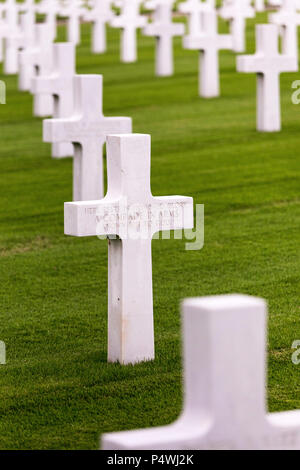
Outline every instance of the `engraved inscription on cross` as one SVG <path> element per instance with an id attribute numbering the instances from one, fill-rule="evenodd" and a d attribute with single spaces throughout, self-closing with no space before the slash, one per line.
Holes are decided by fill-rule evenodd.
<path id="1" fill-rule="evenodd" d="M 235 450 L 300 450 L 300 410 L 275 413 L 266 413 L 266 360 L 265 356 L 266 334 L 266 304 L 262 299 L 241 295 L 218 296 L 186 299 L 183 303 L 184 373 L 184 408 L 179 420 L 168 426 L 149 429 L 105 434 L 102 440 L 103 450 L 152 449 Z"/>
<path id="2" fill-rule="evenodd" d="M 108 136 L 107 143 L 108 189 L 107 195 L 103 200 L 72 203 L 65 203 L 65 234 L 80 237 L 101 235 L 109 238 L 108 259 L 108 358 L 110 362 L 118 361 L 123 364 L 134 363 L 154 358 L 153 304 L 152 281 L 152 265 L 151 244 L 153 235 L 159 231 L 189 229 L 193 228 L 193 198 L 179 196 L 155 197 L 151 194 L 150 181 L 151 144 L 149 135 L 130 134 Z"/>
<path id="3" fill-rule="evenodd" d="M 102 100 L 102 88 L 103 84 L 101 75 L 78 75 L 74 77 L 74 112 L 72 116 L 68 118 L 52 119 L 44 121 L 44 141 L 52 143 L 67 142 L 74 144 L 73 181 L 73 201 L 95 200 L 103 198 L 104 194 L 103 161 L 103 148 L 108 134 L 117 133 L 130 133 L 132 130 L 132 123 L 131 118 L 125 117 L 106 117 L 103 115 Z"/>

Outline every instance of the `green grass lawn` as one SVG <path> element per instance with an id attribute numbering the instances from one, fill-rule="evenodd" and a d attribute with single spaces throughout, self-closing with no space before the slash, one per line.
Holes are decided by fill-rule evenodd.
<path id="1" fill-rule="evenodd" d="M 154 73 L 154 43 L 152 38 L 139 37 L 139 60 L 137 64 L 124 65 L 119 62 L 119 31 L 109 30 L 108 54 L 93 56 L 90 52 L 90 26 L 83 25 L 83 43 L 78 50 L 78 73 L 104 74 L 104 110 L 106 115 L 132 117 L 135 132 L 152 134 L 152 189 L 154 195 L 184 195 L 193 197 L 195 203 L 205 203 L 205 248 L 200 251 L 185 251 L 184 240 L 153 240 L 153 267 L 156 358 L 155 362 L 126 367 L 106 362 L 107 294 L 107 245 L 96 238 L 80 239 L 63 236 L 63 202 L 72 200 L 72 159 L 54 160 L 50 158 L 50 145 L 42 143 L 42 120 L 32 117 L 32 96 L 18 91 L 16 77 L 0 77 L 7 82 L 7 104 L 0 107 L 1 135 L 0 160 L 1 196 L 0 201 L 0 245 L 1 267 L 0 298 L 0 339 L 7 344 L 7 364 L 0 366 L 0 449 L 98 449 L 100 433 L 171 423 L 179 415 L 182 404 L 181 336 L 179 302 L 186 297 L 238 292 L 267 298 L 270 308 L 268 338 L 269 363 L 268 380 L 268 406 L 271 411 L 300 408 L 299 367 L 291 363 L 292 342 L 300 337 L 299 306 L 300 244 L 300 106 L 291 104 L 291 84 L 300 74 L 283 74 L 281 84 L 283 129 L 281 133 L 267 134 L 255 132 L 256 76 L 236 73 L 235 56 L 232 52 L 220 53 L 222 97 L 206 101 L 197 96 L 197 52 L 183 51 L 180 39 L 176 40 L 175 60 L 176 72 L 172 78 L 155 78 Z M 254 20 L 248 23 L 249 53 L 254 51 Z M 63 40 L 66 32 L 62 26 L 59 34 Z M 262 15 L 256 19 L 262 23 L 266 18 Z"/>

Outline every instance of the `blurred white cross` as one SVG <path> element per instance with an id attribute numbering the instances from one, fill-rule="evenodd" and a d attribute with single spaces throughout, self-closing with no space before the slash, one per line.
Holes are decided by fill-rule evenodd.
<path id="1" fill-rule="evenodd" d="M 173 75 L 174 70 L 173 47 L 173 38 L 176 36 L 182 36 L 184 33 L 184 24 L 178 23 L 172 21 L 172 14 L 173 0 L 162 0 L 157 3 L 156 9 L 155 7 L 154 21 L 146 26 L 142 32 L 147 36 L 154 36 L 156 39 L 156 76 L 169 76 Z"/>
<path id="2" fill-rule="evenodd" d="M 241 295 L 220 296 L 187 299 L 183 303 L 184 378 L 184 408 L 179 419 L 172 425 L 142 430 L 119 432 L 103 435 L 102 440 L 102 450 L 139 450 L 144 449 L 157 450 L 161 449 L 174 450 L 182 449 L 203 450 L 300 450 L 300 410 L 271 414 L 266 411 L 266 324 L 267 308 L 263 299 Z"/>
<path id="3" fill-rule="evenodd" d="M 51 74 L 47 76 L 36 77 L 32 81 L 32 91 L 34 95 L 53 95 L 55 105 L 54 108 L 53 118 L 71 118 L 74 112 L 74 92 L 73 87 L 76 70 L 75 59 L 75 45 L 72 43 L 57 43 L 53 45 L 53 69 Z M 72 156 L 74 152 L 72 143 L 59 142 L 52 144 L 52 158 L 62 158 L 68 156 Z"/>
<path id="4" fill-rule="evenodd" d="M 141 0 L 122 0 L 121 7 L 121 13 L 119 16 L 115 16 L 111 21 L 111 26 L 115 28 L 122 28 L 121 53 L 121 60 L 126 63 L 135 62 L 137 59 L 137 29 L 142 28 L 146 25 L 147 19 L 145 16 L 140 14 Z"/>
<path id="5" fill-rule="evenodd" d="M 225 3 L 219 11 L 221 17 L 230 21 L 230 30 L 233 40 L 233 50 L 236 52 L 244 52 L 246 45 L 245 37 L 246 29 L 246 18 L 255 18 L 255 11 L 253 7 L 249 4 L 249 0 L 232 0 L 228 3 Z"/>
<path id="6" fill-rule="evenodd" d="M 295 57 L 298 62 L 298 27 L 300 24 L 300 13 L 297 12 L 297 0 L 283 0 L 282 8 L 277 12 L 269 15 L 269 19 L 270 23 L 276 24 L 282 28 L 282 50 L 283 54 Z"/>

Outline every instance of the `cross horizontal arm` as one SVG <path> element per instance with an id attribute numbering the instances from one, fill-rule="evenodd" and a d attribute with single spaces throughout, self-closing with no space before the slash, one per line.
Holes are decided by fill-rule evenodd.
<path id="1" fill-rule="evenodd" d="M 151 238 L 154 233 L 163 230 L 193 229 L 193 199 L 189 197 L 175 196 L 170 197 L 153 197 L 151 201 L 143 206 L 142 204 L 134 204 L 127 206 L 125 199 L 120 198 L 113 200 L 106 198 L 99 201 L 86 201 L 65 203 L 65 234 L 78 237 L 106 235 L 119 235 L 131 233 L 132 226 L 134 225 L 137 236 L 140 234 L 146 238 Z M 145 232 L 142 232 L 145 227 Z"/>

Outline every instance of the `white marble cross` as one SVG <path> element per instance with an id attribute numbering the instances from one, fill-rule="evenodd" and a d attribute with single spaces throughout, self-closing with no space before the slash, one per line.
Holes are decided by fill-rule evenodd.
<path id="1" fill-rule="evenodd" d="M 172 14 L 173 0 L 160 0 L 157 5 L 155 10 L 154 21 L 146 26 L 142 32 L 147 36 L 154 36 L 156 39 L 156 76 L 169 76 L 173 75 L 174 70 L 173 47 L 173 37 L 183 35 L 185 29 L 184 24 L 172 22 Z"/>
<path id="2" fill-rule="evenodd" d="M 108 192 L 104 200 L 73 203 L 65 203 L 65 234 L 79 237 L 92 236 L 104 236 L 109 238 L 108 255 L 108 361 L 124 364 L 132 364 L 145 360 L 153 360 L 154 353 L 153 308 L 151 242 L 154 234 L 163 230 L 173 230 L 193 227 L 193 198 L 179 196 L 153 197 L 150 189 L 151 143 L 149 135 L 130 134 L 107 136 Z"/>
<path id="3" fill-rule="evenodd" d="M 260 12 L 264 11 L 265 7 L 265 1 L 263 0 L 254 0 L 254 6 L 256 11 Z"/>
<path id="4" fill-rule="evenodd" d="M 0 63 L 4 62 L 3 61 L 4 55 L 4 39 L 6 35 L 6 27 L 4 19 L 4 11 L 1 7 L 1 4 L 0 6 Z"/>
<path id="5" fill-rule="evenodd" d="M 47 76 L 51 74 L 53 65 L 53 39 L 51 25 L 42 23 L 40 24 L 36 24 L 34 29 L 35 35 L 35 46 L 24 50 L 19 53 L 19 57 L 20 69 L 33 67 L 32 68 L 37 76 Z M 52 95 L 42 95 L 34 95 L 34 115 L 40 117 L 49 116 L 53 114 L 53 108 L 54 104 Z M 25 78 L 23 84 L 25 89 Z M 31 79 L 30 81 L 30 87 L 31 85 Z"/>
<path id="6" fill-rule="evenodd" d="M 277 413 L 267 413 L 266 408 L 266 326 L 267 308 L 264 300 L 244 295 L 229 295 L 186 299 L 183 303 L 184 375 L 184 408 L 179 419 L 172 425 L 149 429 L 104 434 L 102 441 L 102 450 L 137 450 L 146 449 L 157 450 L 161 449 L 172 450 L 184 449 L 201 450 L 300 450 L 300 410 Z"/>
<path id="7" fill-rule="evenodd" d="M 203 12 L 203 31 L 200 35 L 194 36 L 185 36 L 183 42 L 185 49 L 199 50 L 200 54 L 199 66 L 199 95 L 206 98 L 216 97 L 220 95 L 219 62 L 219 51 L 223 49 L 232 49 L 233 45 L 232 36 L 227 34 L 218 34 L 217 25 L 217 14 L 215 11 Z"/>
<path id="8" fill-rule="evenodd" d="M 73 88 L 76 64 L 76 58 L 75 45 L 72 43 L 58 43 L 53 45 L 53 70 L 51 75 L 33 78 L 31 88 L 34 95 L 45 94 L 52 94 L 54 98 L 54 112 L 53 116 L 55 119 L 60 118 L 71 118 L 74 113 L 74 92 Z M 73 144 L 61 142 L 52 144 L 52 158 L 61 158 L 74 155 Z"/>
<path id="9" fill-rule="evenodd" d="M 20 28 L 21 32 L 20 36 L 15 40 L 18 41 L 18 47 L 21 52 L 28 49 L 31 50 L 35 47 L 35 43 L 36 39 L 35 34 L 35 12 L 27 10 L 28 11 L 20 15 Z M 20 59 L 20 55 L 18 55 L 18 61 L 19 63 L 18 68 L 19 72 L 18 79 L 18 84 L 19 90 L 24 91 L 30 91 L 31 80 L 35 73 L 34 65 L 30 63 L 22 65 Z"/>
<path id="10" fill-rule="evenodd" d="M 85 19 L 88 21 L 92 21 L 92 53 L 104 53 L 107 47 L 106 40 L 106 25 L 110 23 L 113 20 L 114 16 L 111 5 L 113 0 L 94 0 L 93 8 L 85 14 Z"/>
<path id="11" fill-rule="evenodd" d="M 284 0 L 281 8 L 279 12 L 275 13 L 269 15 L 269 19 L 270 23 L 276 24 L 282 28 L 282 52 L 283 54 L 296 57 L 298 62 L 298 27 L 300 24 L 300 13 L 297 12 L 297 4 L 296 0 Z"/>
<path id="12" fill-rule="evenodd" d="M 7 27 L 5 23 L 3 16 L 2 18 L 1 9 L 0 12 L 0 63 L 2 63 L 4 58 L 4 39 L 6 36 Z"/>
<path id="13" fill-rule="evenodd" d="M 140 14 L 139 10 L 141 5 L 141 0 L 123 0 L 121 13 L 119 16 L 115 16 L 110 23 L 113 28 L 122 28 L 121 51 L 121 60 L 126 63 L 136 62 L 137 58 L 137 29 L 142 28 L 146 25 L 147 21 L 146 17 Z"/>
<path id="14" fill-rule="evenodd" d="M 67 118 L 44 120 L 44 141 L 52 143 L 71 143 L 74 145 L 73 190 L 73 200 L 78 201 L 95 200 L 103 198 L 104 194 L 103 159 L 103 146 L 105 143 L 107 135 L 113 133 L 130 133 L 132 130 L 132 123 L 131 118 L 125 117 L 104 117 L 102 107 L 102 95 L 103 81 L 101 75 L 77 75 L 74 79 L 74 114 Z"/>
<path id="15" fill-rule="evenodd" d="M 46 23 L 49 27 L 50 28 L 53 40 L 55 40 L 57 35 L 57 17 L 59 10 L 58 0 L 43 0 L 43 1 L 37 4 L 36 5 L 36 11 L 41 14 L 46 16 L 45 17 L 45 21 Z"/>
<path id="16" fill-rule="evenodd" d="M 246 18 L 255 18 L 255 11 L 253 7 L 249 4 L 249 0 L 230 0 L 229 2 L 225 3 L 219 11 L 220 15 L 223 19 L 229 20 L 230 24 L 230 32 L 232 36 L 233 40 L 233 50 L 236 52 L 244 52 L 246 45 L 245 35 L 246 29 Z"/>
<path id="17" fill-rule="evenodd" d="M 14 0 L 8 0 L 5 2 L 4 13 L 5 13 L 3 26 L 5 31 L 4 36 L 5 43 L 4 64 L 3 68 L 4 74 L 9 75 L 18 74 L 18 62 L 19 40 L 21 37 L 21 33 L 19 23 L 19 17 L 18 6 Z"/>
<path id="18" fill-rule="evenodd" d="M 297 60 L 293 57 L 285 55 L 279 54 L 278 49 L 278 27 L 275 25 L 256 25 L 256 54 L 237 57 L 237 70 L 241 72 L 257 74 L 257 130 L 261 131 L 270 132 L 280 131 L 281 127 L 280 96 L 280 84 L 279 77 L 281 72 L 296 72 L 298 68 Z"/>
<path id="19" fill-rule="evenodd" d="M 147 10 L 155 10 L 155 9 L 157 5 L 159 0 L 144 0 L 143 5 L 143 7 Z"/>
<path id="20" fill-rule="evenodd" d="M 186 0 L 185 2 L 179 3 L 178 7 L 178 11 L 188 16 L 188 34 L 191 36 L 195 36 L 199 34 L 203 31 L 202 20 L 202 14 L 206 11 L 210 11 L 214 9 L 214 1 L 190 0 Z"/>

